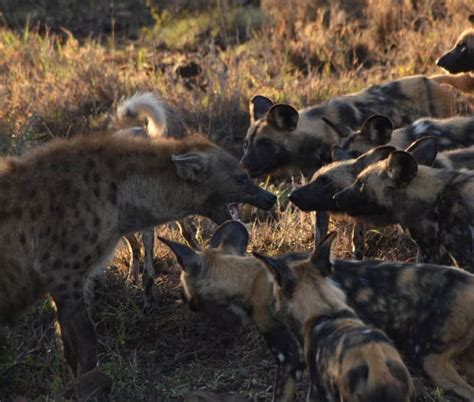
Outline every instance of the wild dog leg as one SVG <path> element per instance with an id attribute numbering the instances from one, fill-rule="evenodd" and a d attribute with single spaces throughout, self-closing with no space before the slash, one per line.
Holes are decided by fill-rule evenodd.
<path id="1" fill-rule="evenodd" d="M 474 388 L 467 383 L 459 374 L 456 370 L 451 359 L 451 351 L 449 351 L 439 355 L 433 354 L 426 356 L 423 363 L 423 367 L 425 371 L 432 379 L 436 385 L 446 390 L 454 393 L 469 401 L 474 401 Z"/>
<path id="2" fill-rule="evenodd" d="M 315 244 L 319 244 L 322 238 L 327 234 L 329 223 L 329 212 L 317 212 L 316 215 L 315 241 Z"/>
<path id="3" fill-rule="evenodd" d="M 456 266 L 463 268 L 471 272 L 474 271 L 473 259 L 472 242 L 473 236 L 471 232 L 471 227 L 466 225 L 455 225 L 447 230 L 443 230 L 441 236 L 443 245 L 448 251 Z"/>
<path id="4" fill-rule="evenodd" d="M 365 252 L 365 229 L 364 225 L 359 223 L 355 223 L 353 227 L 352 234 L 352 250 L 355 258 L 359 260 L 363 259 Z"/>
<path id="5" fill-rule="evenodd" d="M 154 229 L 150 229 L 142 231 L 142 235 L 144 246 L 144 262 L 143 283 L 145 294 L 145 309 L 146 309 L 152 306 L 154 302 L 153 289 L 155 275 L 155 271 L 153 263 L 154 245 Z"/>
<path id="6" fill-rule="evenodd" d="M 467 350 L 460 354 L 459 358 L 457 359 L 460 366 L 461 373 L 467 377 L 469 383 L 474 386 L 474 344 L 472 344 Z"/>

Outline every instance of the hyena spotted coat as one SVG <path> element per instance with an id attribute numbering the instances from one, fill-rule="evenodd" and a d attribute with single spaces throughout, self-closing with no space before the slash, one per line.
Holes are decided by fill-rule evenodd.
<path id="1" fill-rule="evenodd" d="M 284 261 L 254 253 L 257 258 L 261 259 L 272 276 L 278 312 L 283 318 L 288 328 L 304 345 L 305 357 L 309 370 L 311 381 L 307 401 L 330 402 L 342 401 L 353 402 L 405 402 L 414 401 L 414 390 L 410 375 L 397 350 L 385 333 L 378 329 L 366 325 L 346 303 L 344 293 L 327 278 L 332 272 L 326 256 L 330 251 L 330 243 L 336 233 L 332 233 L 321 244 L 312 256 L 290 268 Z"/>
<path id="2" fill-rule="evenodd" d="M 316 172 L 309 183 L 293 191 L 288 197 L 290 201 L 303 211 L 328 211 L 336 214 L 345 212 L 335 203 L 334 195 L 354 182 L 361 171 L 371 164 L 386 158 L 396 149 L 392 146 L 382 146 L 373 149 L 356 158 L 346 159 L 349 154 L 341 149 L 335 151 L 335 159 L 340 157 L 344 159 L 325 166 Z M 437 137 L 423 137 L 409 146 L 406 151 L 413 155 L 419 164 L 430 166 L 440 169 L 474 170 L 474 146 L 451 151 L 437 152 L 438 142 Z M 358 217 L 353 217 L 354 223 L 352 238 L 352 248 L 355 258 L 362 259 L 365 252 L 365 227 L 370 226 L 384 226 L 391 222 L 378 215 L 365 215 Z"/>
<path id="3" fill-rule="evenodd" d="M 295 338 L 289 333 L 281 320 L 275 312 L 272 293 L 273 289 L 260 261 L 251 256 L 245 256 L 249 238 L 247 230 L 243 224 L 236 221 L 230 221 L 218 228 L 212 237 L 209 248 L 198 252 L 185 245 L 160 238 L 175 254 L 182 268 L 181 281 L 184 291 L 183 298 L 192 310 L 205 313 L 219 321 L 236 321 L 243 325 L 253 322 L 274 355 L 278 366 L 275 380 L 273 396 L 274 401 L 292 401 L 295 396 L 297 379 L 301 376 L 304 366 L 302 350 Z M 290 254 L 286 259 L 289 263 L 301 257 Z"/>
<path id="4" fill-rule="evenodd" d="M 20 158 L 3 158 L 0 162 L 0 199 L 1 239 L 0 322 L 5 324 L 13 321 L 44 294 L 49 293 L 55 303 L 66 359 L 74 374 L 82 375 L 96 367 L 96 335 L 84 301 L 84 283 L 93 272 L 104 265 L 113 252 L 121 236 L 193 214 L 200 214 L 220 222 L 230 218 L 227 206 L 228 202 L 248 202 L 258 207 L 270 209 L 277 197 L 255 186 L 234 158 L 206 140 L 197 138 L 182 141 L 115 138 L 105 135 L 98 137 L 80 137 L 70 140 L 56 140 Z"/>
<path id="5" fill-rule="evenodd" d="M 340 209 L 356 217 L 373 216 L 380 217 L 387 223 L 399 223 L 418 244 L 419 262 L 426 262 L 447 264 L 454 260 L 455 265 L 470 270 L 474 270 L 473 252 L 472 248 L 474 220 L 474 174 L 470 171 L 461 171 L 442 169 L 419 165 L 412 155 L 403 151 L 393 151 L 387 159 L 374 163 L 363 170 L 352 185 L 335 194 L 333 198 Z"/>
<path id="6" fill-rule="evenodd" d="M 383 145 L 391 145 L 398 149 L 404 149 L 416 140 L 428 136 L 432 136 L 438 138 L 438 149 L 441 151 L 450 150 L 474 145 L 474 116 L 468 116 L 464 117 L 458 116 L 446 119 L 437 119 L 421 118 L 409 125 L 395 130 L 393 128 L 393 124 L 387 116 L 375 115 L 367 119 L 359 130 L 353 131 L 348 127 L 334 124 L 328 120 L 328 124 L 336 131 L 344 133 L 344 138 L 339 145 L 334 148 L 333 155 L 336 153 L 336 159 L 339 160 L 343 158 L 357 157 L 373 148 Z"/>

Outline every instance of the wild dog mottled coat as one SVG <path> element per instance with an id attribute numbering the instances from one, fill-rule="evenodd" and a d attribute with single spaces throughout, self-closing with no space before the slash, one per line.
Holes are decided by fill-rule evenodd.
<path id="1" fill-rule="evenodd" d="M 331 233 L 321 244 L 312 256 L 290 268 L 284 261 L 254 253 L 255 256 L 264 262 L 274 281 L 274 290 L 278 311 L 282 316 L 288 328 L 304 345 L 306 361 L 309 368 L 311 383 L 307 400 L 323 402 L 339 401 L 356 402 L 360 401 L 373 402 L 406 402 L 414 400 L 413 384 L 409 372 L 391 341 L 382 331 L 366 325 L 346 303 L 344 293 L 327 278 L 331 271 L 331 265 L 327 264 L 327 255 L 330 251 L 330 244 L 335 234 Z"/>
<path id="2" fill-rule="evenodd" d="M 387 223 L 399 223 L 418 244 L 419 262 L 446 263 L 453 261 L 458 266 L 473 271 L 474 267 L 472 244 L 474 220 L 473 200 L 474 196 L 474 174 L 470 171 L 465 172 L 419 165 L 413 156 L 403 151 L 394 151 L 388 159 L 372 164 L 363 170 L 352 185 L 334 195 L 334 199 L 339 208 L 355 217 L 374 216 L 382 218 Z"/>

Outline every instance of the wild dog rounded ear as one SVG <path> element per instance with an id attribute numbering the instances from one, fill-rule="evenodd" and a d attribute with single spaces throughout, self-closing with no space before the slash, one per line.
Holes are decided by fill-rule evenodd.
<path id="1" fill-rule="evenodd" d="M 469 15 L 468 19 L 470 23 L 474 26 L 474 14 L 470 14 L 472 15 Z"/>
<path id="2" fill-rule="evenodd" d="M 351 156 L 348 151 L 342 148 L 341 146 L 337 145 L 333 145 L 331 151 L 331 155 L 332 161 L 342 161 L 352 159 Z"/>
<path id="3" fill-rule="evenodd" d="M 364 123 L 360 131 L 361 135 L 367 138 L 375 145 L 382 145 L 386 144 L 391 140 L 391 136 L 394 128 L 392 121 L 388 117 L 381 115 L 375 115 L 368 118 Z"/>
<path id="4" fill-rule="evenodd" d="M 322 115 L 321 120 L 331 128 L 338 134 L 338 136 L 342 138 L 347 137 L 353 134 L 353 132 L 349 127 L 335 122 L 324 116 L 323 117 Z"/>
<path id="5" fill-rule="evenodd" d="M 356 159 L 356 163 L 359 170 L 363 170 L 366 167 L 372 164 L 385 159 L 393 152 L 397 149 L 392 146 L 381 146 L 373 149 L 367 152 L 360 156 Z"/>
<path id="6" fill-rule="evenodd" d="M 249 234 L 247 229 L 243 223 L 233 220 L 231 221 L 227 221 L 217 228 L 210 241 L 210 247 L 216 249 L 221 249 L 225 254 L 243 255 L 245 254 L 249 240 Z"/>
<path id="7" fill-rule="evenodd" d="M 292 279 L 293 278 L 291 269 L 287 266 L 285 262 L 275 258 L 263 255 L 257 252 L 253 251 L 252 254 L 258 259 L 263 262 L 264 266 L 274 279 L 277 285 L 283 290 L 291 288 L 293 282 Z"/>
<path id="8" fill-rule="evenodd" d="M 394 187 L 401 187 L 406 185 L 410 183 L 417 175 L 418 167 L 416 160 L 408 153 L 404 151 L 396 151 L 392 153 L 387 161 L 386 171 L 390 179 L 392 180 Z"/>
<path id="9" fill-rule="evenodd" d="M 250 117 L 251 121 L 259 120 L 263 118 L 274 104 L 270 99 L 264 96 L 260 95 L 255 95 L 250 99 L 249 104 Z"/>
<path id="10" fill-rule="evenodd" d="M 314 265 L 316 269 L 320 272 L 323 277 L 329 276 L 332 272 L 331 251 L 331 247 L 333 242 L 337 236 L 337 232 L 333 231 L 328 234 L 321 240 L 319 244 L 315 249 L 311 257 L 311 261 Z"/>
<path id="11" fill-rule="evenodd" d="M 171 158 L 175 165 L 178 176 L 183 179 L 188 181 L 201 182 L 207 177 L 208 171 L 208 160 L 203 154 L 195 153 L 189 153 L 185 154 L 177 155 L 172 155 Z"/>
<path id="12" fill-rule="evenodd" d="M 405 151 L 411 154 L 415 159 L 418 164 L 428 166 L 432 166 L 437 156 L 438 152 L 438 139 L 433 136 L 427 136 L 419 139 L 413 142 Z"/>
<path id="13" fill-rule="evenodd" d="M 277 104 L 271 107 L 267 115 L 267 121 L 269 126 L 277 130 L 283 130 L 292 131 L 296 129 L 299 118 L 299 115 L 297 110 L 291 106 L 286 104 Z"/>
<path id="14" fill-rule="evenodd" d="M 199 254 L 195 251 L 189 247 L 183 244 L 169 240 L 165 238 L 158 236 L 158 239 L 171 249 L 171 250 L 175 255 L 178 262 L 181 266 L 184 271 L 190 274 L 195 275 L 199 273 L 201 268 L 201 258 Z"/>

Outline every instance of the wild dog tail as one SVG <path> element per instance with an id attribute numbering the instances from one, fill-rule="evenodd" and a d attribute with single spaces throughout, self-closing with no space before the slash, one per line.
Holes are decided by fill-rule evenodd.
<path id="1" fill-rule="evenodd" d="M 119 120 L 123 120 L 127 118 L 135 118 L 146 117 L 148 121 L 147 129 L 149 137 L 155 137 L 167 134 L 168 125 L 167 124 L 166 109 L 163 100 L 152 92 L 138 92 L 128 98 L 119 105 L 117 109 L 117 117 Z"/>

